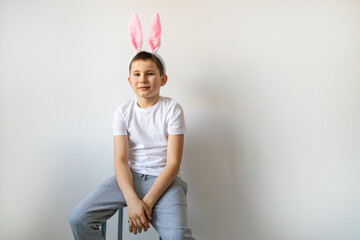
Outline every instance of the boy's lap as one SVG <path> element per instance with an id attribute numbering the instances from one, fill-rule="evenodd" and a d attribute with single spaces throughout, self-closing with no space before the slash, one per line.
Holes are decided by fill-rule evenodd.
<path id="1" fill-rule="evenodd" d="M 126 206 L 126 201 L 117 183 L 115 175 L 113 175 L 101 183 L 84 199 L 76 207 L 77 210 L 88 214 L 105 211 L 115 211 L 122 206 Z M 159 215 L 166 213 L 167 214 L 173 212 L 176 214 L 180 214 L 187 206 L 186 199 L 187 183 L 177 177 L 176 177 L 174 181 L 160 198 L 153 208 L 153 213 Z M 139 174 L 133 174 L 134 188 L 140 198 L 143 198 L 149 190 L 156 179 L 156 177 L 150 176 L 144 181 Z"/>

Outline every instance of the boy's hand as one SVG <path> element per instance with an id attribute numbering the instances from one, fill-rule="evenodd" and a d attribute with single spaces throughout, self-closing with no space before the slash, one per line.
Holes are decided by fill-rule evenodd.
<path id="1" fill-rule="evenodd" d="M 129 201 L 128 206 L 129 227 L 129 231 L 135 233 L 133 234 L 141 233 L 141 232 L 143 228 L 146 232 L 149 227 L 150 227 L 149 222 L 151 219 L 151 211 L 150 211 L 145 203 L 139 199 L 135 199 L 131 201 Z"/>
<path id="2" fill-rule="evenodd" d="M 142 229 L 144 229 L 145 233 L 150 227 L 149 223 L 146 228 L 144 228 L 144 224 L 139 228 L 134 227 L 134 224 L 129 219 L 129 231 L 134 233 L 135 235 L 142 232 Z M 142 201 L 145 205 L 148 210 L 146 213 L 147 218 L 148 222 L 150 222 L 152 218 L 151 217 L 152 213 L 153 205 L 152 206 L 148 200 L 147 202 L 146 196 Z"/>
<path id="3" fill-rule="evenodd" d="M 136 235 L 137 233 L 141 233 L 142 231 L 143 228 L 145 232 L 149 229 L 147 228 L 145 228 L 141 227 L 137 228 L 133 226 L 132 221 L 129 221 L 129 231 L 135 234 Z"/>

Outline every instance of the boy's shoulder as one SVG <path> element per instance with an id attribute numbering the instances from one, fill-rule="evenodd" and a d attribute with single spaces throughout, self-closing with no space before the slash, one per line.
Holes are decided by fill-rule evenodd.
<path id="1" fill-rule="evenodd" d="M 173 105 L 179 104 L 175 99 L 168 97 L 160 96 L 160 99 L 159 100 L 165 105 L 170 105 L 168 106 Z"/>
<path id="2" fill-rule="evenodd" d="M 181 106 L 175 99 L 168 97 L 164 97 L 160 96 L 160 103 L 165 111 L 168 112 L 179 111 L 183 111 Z"/>
<path id="3" fill-rule="evenodd" d="M 129 100 L 119 105 L 118 106 L 115 111 L 115 114 L 118 115 L 124 116 L 125 115 L 132 111 L 133 107 L 136 102 L 136 99 L 132 99 L 130 100 Z"/>

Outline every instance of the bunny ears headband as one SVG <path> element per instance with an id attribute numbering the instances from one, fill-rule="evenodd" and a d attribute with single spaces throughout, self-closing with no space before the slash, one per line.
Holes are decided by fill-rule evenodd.
<path id="1" fill-rule="evenodd" d="M 159 13 L 155 13 L 152 19 L 148 33 L 147 40 L 147 44 L 150 49 L 150 51 L 146 51 L 156 56 L 160 61 L 163 66 L 165 73 L 165 66 L 164 62 L 161 57 L 157 54 L 157 52 L 160 46 L 161 28 L 159 16 Z M 134 55 L 131 59 L 139 52 L 141 51 L 143 40 L 141 23 L 137 15 L 133 14 L 130 19 L 128 28 L 129 30 L 129 36 L 130 42 L 133 47 L 135 51 Z M 130 60 L 129 65 L 131 61 L 132 60 Z"/>

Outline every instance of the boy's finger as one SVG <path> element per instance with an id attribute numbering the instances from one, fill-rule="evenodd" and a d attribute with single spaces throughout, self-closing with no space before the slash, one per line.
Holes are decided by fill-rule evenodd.
<path id="1" fill-rule="evenodd" d="M 135 220 L 134 222 L 132 219 L 131 219 L 129 219 L 129 225 L 131 225 L 134 229 L 136 226 Z"/>
<path id="2" fill-rule="evenodd" d="M 131 220 L 127 221 L 129 222 L 129 231 L 132 232 L 133 232 L 133 228 L 134 228 L 133 224 Z"/>
<path id="3" fill-rule="evenodd" d="M 149 223 L 146 218 L 147 217 L 143 216 L 139 219 L 141 219 L 142 224 L 144 227 L 145 228 L 149 228 Z"/>
<path id="4" fill-rule="evenodd" d="M 136 225 L 137 223 L 136 227 L 138 228 L 142 227 L 142 224 L 140 218 L 136 218 Z"/>
<path id="5" fill-rule="evenodd" d="M 141 222 L 139 225 L 139 218 L 133 218 L 132 221 L 134 229 L 135 228 L 139 228 L 137 227 L 141 226 Z"/>

